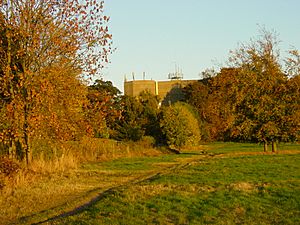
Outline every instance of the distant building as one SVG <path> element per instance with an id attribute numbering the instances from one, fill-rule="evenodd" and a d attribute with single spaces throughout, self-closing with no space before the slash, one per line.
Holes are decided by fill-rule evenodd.
<path id="1" fill-rule="evenodd" d="M 176 102 L 177 101 L 183 100 L 184 96 L 182 89 L 187 86 L 187 85 L 198 81 L 196 80 L 190 80 L 172 79 L 171 77 L 171 80 L 167 81 L 141 80 L 137 80 L 127 81 L 125 78 L 124 85 L 124 94 L 130 96 L 137 96 L 143 91 L 149 91 L 152 95 L 157 95 L 163 104 L 167 104 Z"/>

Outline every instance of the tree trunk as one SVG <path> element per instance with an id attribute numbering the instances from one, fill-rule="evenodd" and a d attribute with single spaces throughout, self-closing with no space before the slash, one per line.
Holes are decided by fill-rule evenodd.
<path id="1" fill-rule="evenodd" d="M 24 118 L 23 131 L 24 145 L 24 149 L 26 161 L 26 164 L 29 165 L 31 161 L 31 153 L 29 143 L 29 128 L 28 113 L 28 108 L 26 100 L 26 98 L 24 98 Z M 24 97 L 27 97 L 27 93 L 26 96 Z"/>
<path id="2" fill-rule="evenodd" d="M 268 150 L 268 144 L 266 140 L 264 140 L 264 152 L 267 152 Z"/>
<path id="3" fill-rule="evenodd" d="M 23 96 L 23 113 L 24 117 L 23 128 L 23 142 L 24 146 L 23 146 L 25 154 L 26 163 L 28 166 L 31 162 L 31 151 L 29 141 L 30 130 L 29 123 L 30 104 L 29 100 L 31 96 L 29 96 L 29 92 L 30 88 L 28 82 L 29 84 L 30 80 L 27 68 L 24 60 L 22 63 L 22 64 L 24 83 L 27 84 L 23 86 L 22 94 Z"/>
<path id="4" fill-rule="evenodd" d="M 276 152 L 277 150 L 276 142 L 274 141 L 272 141 L 272 152 Z"/>

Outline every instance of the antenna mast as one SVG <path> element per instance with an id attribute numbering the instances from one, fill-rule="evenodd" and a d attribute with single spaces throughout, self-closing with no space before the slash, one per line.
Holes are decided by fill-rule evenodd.
<path id="1" fill-rule="evenodd" d="M 169 73 L 168 75 L 168 79 L 174 80 L 178 80 L 183 79 L 183 75 L 182 70 L 181 68 L 179 72 L 179 66 L 178 68 L 176 61 L 175 63 L 175 72 L 173 73 Z"/>

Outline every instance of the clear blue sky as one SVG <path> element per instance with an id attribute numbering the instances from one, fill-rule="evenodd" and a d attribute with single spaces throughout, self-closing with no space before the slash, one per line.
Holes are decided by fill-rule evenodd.
<path id="1" fill-rule="evenodd" d="M 199 73 L 207 68 L 225 66 L 230 50 L 236 49 L 239 42 L 245 43 L 258 35 L 259 26 L 264 26 L 269 30 L 275 30 L 279 35 L 281 42 L 280 47 L 283 56 L 291 45 L 300 50 L 300 0 L 105 0 L 105 14 L 111 17 L 109 25 L 109 29 L 113 36 L 113 45 L 117 49 L 110 58 L 111 62 L 103 71 L 103 80 L 111 80 L 122 92 L 125 73 L 128 79 L 132 79 L 131 73 L 135 71 L 135 79 L 143 79 L 142 73 L 146 71 L 146 79 L 166 80 L 168 73 L 175 71 L 175 62 L 182 70 L 184 74 L 184 79 L 200 79 Z"/>

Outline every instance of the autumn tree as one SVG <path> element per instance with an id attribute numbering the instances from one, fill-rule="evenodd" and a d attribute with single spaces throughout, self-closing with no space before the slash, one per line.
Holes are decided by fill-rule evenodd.
<path id="1" fill-rule="evenodd" d="M 293 49 L 289 51 L 289 58 L 288 56 L 285 60 L 286 74 L 289 76 L 287 77 L 292 77 L 299 76 L 300 74 L 300 53 L 297 49 Z"/>
<path id="2" fill-rule="evenodd" d="M 73 0 L 64 0 L 60 1 L 52 0 L 2 0 L 0 4 L 0 77 L 0 88 L 2 105 L 1 112 L 5 119 L 4 124 L 1 128 L 1 138 L 13 151 L 17 151 L 15 145 L 20 147 L 27 162 L 30 162 L 30 140 L 36 129 L 36 122 L 41 119 L 42 114 L 33 115 L 33 111 L 37 109 L 35 103 L 41 101 L 41 94 L 40 90 L 47 87 L 47 82 L 54 77 L 53 81 L 63 82 L 55 76 L 47 79 L 49 73 L 69 72 L 78 78 L 79 74 L 92 75 L 97 73 L 103 67 L 103 63 L 108 61 L 107 57 L 111 50 L 110 43 L 111 36 L 108 32 L 106 24 L 109 18 L 103 15 L 103 2 L 85 0 L 81 1 Z"/>
<path id="3" fill-rule="evenodd" d="M 40 74 L 35 86 L 33 89 L 36 97 L 30 101 L 32 106 L 30 113 L 30 118 L 31 124 L 35 121 L 33 129 L 31 130 L 33 139 L 48 139 L 52 141 L 60 141 L 77 140 L 82 136 L 86 134 L 88 124 L 85 120 L 83 106 L 87 104 L 87 87 L 84 82 L 80 79 L 80 73 L 72 67 L 57 65 L 52 65 L 50 69 L 45 73 Z"/>
<path id="4" fill-rule="evenodd" d="M 193 105 L 199 114 L 201 126 L 201 130 L 202 138 L 206 140 L 228 140 L 230 135 L 230 130 L 232 126 L 234 120 L 233 109 L 235 104 L 236 98 L 236 94 L 237 83 L 236 76 L 237 70 L 234 68 L 222 68 L 220 72 L 213 77 L 208 78 L 200 80 L 198 82 L 191 84 L 184 89 L 186 100 L 189 104 Z"/>
<path id="5" fill-rule="evenodd" d="M 230 68 L 222 68 L 220 72 L 208 79 L 204 79 L 185 87 L 186 101 L 191 104 L 198 110 L 202 127 L 202 135 L 206 133 L 205 137 L 214 140 L 254 141 L 263 142 L 265 151 L 267 150 L 268 143 L 272 143 L 272 151 L 276 151 L 276 142 L 281 141 L 294 141 L 299 140 L 299 103 L 300 99 L 299 90 L 299 73 L 300 58 L 297 50 L 290 50 L 290 56 L 285 60 L 286 64 L 285 70 L 281 62 L 279 53 L 277 35 L 262 29 L 261 36 L 257 39 L 251 40 L 250 44 L 241 44 L 237 50 L 231 52 L 230 64 Z"/>
<path id="6" fill-rule="evenodd" d="M 209 103 L 207 109 L 210 115 L 211 133 L 215 139 L 225 141 L 230 139 L 230 133 L 235 120 L 235 116 L 234 112 L 237 101 L 239 101 L 239 93 L 238 89 L 239 85 L 238 77 L 239 69 L 235 68 L 222 68 L 220 72 L 216 76 L 210 80 L 210 94 L 208 98 Z"/>
<path id="7" fill-rule="evenodd" d="M 242 45 L 237 50 L 232 52 L 230 60 L 239 70 L 237 75 L 238 81 L 238 96 L 235 108 L 235 114 L 236 118 L 232 135 L 236 137 L 240 137 L 246 140 L 257 140 L 263 142 L 266 150 L 268 142 L 271 142 L 274 151 L 276 141 L 280 140 L 282 135 L 281 124 L 282 117 L 286 108 L 285 102 L 281 97 L 280 87 L 285 83 L 287 79 L 286 75 L 282 71 L 279 62 L 279 54 L 277 36 L 273 33 L 262 29 L 262 36 L 256 40 L 252 40 L 250 44 L 246 45 Z"/>
<path id="8" fill-rule="evenodd" d="M 286 104 L 285 113 L 282 119 L 282 129 L 283 133 L 282 138 L 286 141 L 300 141 L 300 54 L 297 48 L 289 51 L 290 54 L 285 61 L 286 63 L 286 73 L 289 78 L 284 88 L 282 95 L 283 100 Z"/>

